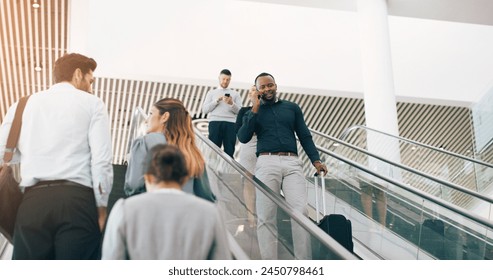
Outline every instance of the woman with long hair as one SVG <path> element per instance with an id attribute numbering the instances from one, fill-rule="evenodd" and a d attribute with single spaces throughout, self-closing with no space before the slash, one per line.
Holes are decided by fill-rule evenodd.
<path id="1" fill-rule="evenodd" d="M 187 182 L 190 173 L 186 165 L 190 165 L 185 156 L 175 145 L 159 144 L 154 146 L 146 156 L 143 168 L 145 183 L 147 189 L 146 193 L 117 201 L 109 217 L 103 244 L 102 259 L 179 260 L 204 260 L 208 259 L 221 260 L 227 260 L 231 259 L 226 232 L 217 207 L 212 203 L 183 192 L 181 187 Z"/>
<path id="2" fill-rule="evenodd" d="M 147 122 L 147 134 L 134 140 L 132 144 L 129 163 L 126 175 L 124 189 L 127 196 L 133 195 L 145 192 L 144 181 L 144 176 L 142 168 L 146 154 L 154 145 L 167 143 L 177 146 L 184 155 L 185 160 L 190 179 L 182 189 L 186 192 L 191 193 L 210 201 L 214 201 L 215 198 L 209 186 L 205 170 L 205 162 L 203 157 L 195 142 L 195 136 L 193 131 L 192 120 L 190 115 L 180 100 L 172 98 L 165 98 L 158 101 L 152 106 Z"/>

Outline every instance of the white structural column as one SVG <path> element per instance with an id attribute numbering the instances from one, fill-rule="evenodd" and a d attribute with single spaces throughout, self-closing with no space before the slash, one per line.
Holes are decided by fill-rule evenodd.
<path id="1" fill-rule="evenodd" d="M 360 24 L 362 63 L 362 69 L 364 85 L 364 97 L 366 124 L 368 127 L 394 135 L 398 135 L 398 125 L 396 101 L 395 97 L 389 35 L 388 22 L 387 4 L 386 0 L 358 0 L 358 12 Z M 397 141 L 391 141 L 387 138 L 383 138 L 370 133 L 368 133 L 367 138 L 368 150 L 390 159 L 399 162 L 400 160 L 399 146 Z M 395 174 L 384 165 L 370 161 L 370 167 L 381 172 L 391 176 Z"/>
<path id="2" fill-rule="evenodd" d="M 393 72 L 392 67 L 389 35 L 388 24 L 387 4 L 385 0 L 358 0 L 358 10 L 360 22 L 361 45 L 364 88 L 364 96 L 366 123 L 367 126 L 372 128 L 396 135 L 398 134 L 396 103 L 394 92 Z"/>

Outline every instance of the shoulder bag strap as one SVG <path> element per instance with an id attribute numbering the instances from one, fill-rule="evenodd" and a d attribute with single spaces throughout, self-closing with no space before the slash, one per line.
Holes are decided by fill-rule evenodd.
<path id="1" fill-rule="evenodd" d="M 15 114 L 10 131 L 8 137 L 7 141 L 3 161 L 4 159 L 4 164 L 9 162 L 12 158 L 19 139 L 22 122 L 22 115 L 27 101 L 31 95 L 29 95 L 21 98 L 18 103 Z"/>

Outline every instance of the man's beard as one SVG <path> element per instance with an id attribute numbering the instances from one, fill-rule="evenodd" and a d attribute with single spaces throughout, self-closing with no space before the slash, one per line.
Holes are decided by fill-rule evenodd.
<path id="1" fill-rule="evenodd" d="M 271 99 L 267 99 L 265 93 L 261 95 L 261 99 L 263 100 L 264 104 L 270 104 L 275 103 L 276 99 L 276 94 L 275 92 L 271 94 L 268 94 L 272 96 L 272 98 Z"/>

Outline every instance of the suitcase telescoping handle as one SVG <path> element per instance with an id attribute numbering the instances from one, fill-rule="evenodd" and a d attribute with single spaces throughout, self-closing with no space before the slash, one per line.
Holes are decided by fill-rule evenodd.
<path id="1" fill-rule="evenodd" d="M 318 188 L 318 179 L 319 175 L 320 174 L 316 173 L 314 175 L 315 197 L 316 215 L 316 219 L 318 223 L 320 221 L 319 216 L 319 209 Z M 325 180 L 323 176 L 320 176 L 321 184 L 322 207 L 322 209 L 323 216 L 322 217 L 326 216 L 326 210 L 325 191 Z"/>

